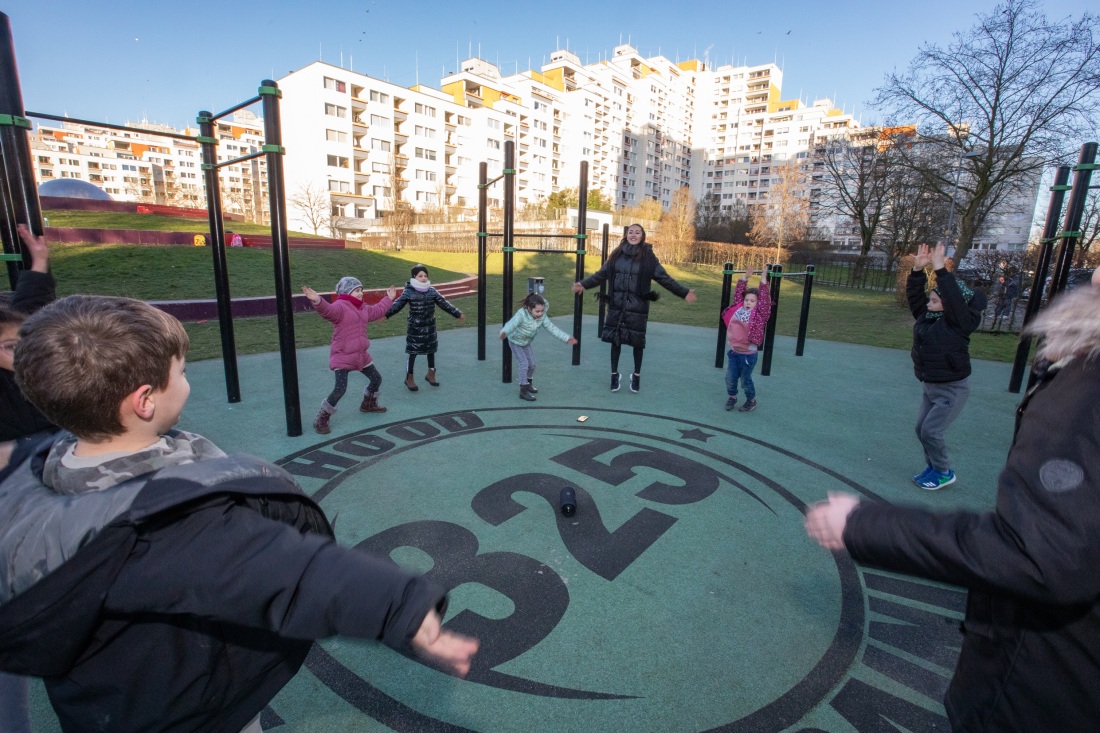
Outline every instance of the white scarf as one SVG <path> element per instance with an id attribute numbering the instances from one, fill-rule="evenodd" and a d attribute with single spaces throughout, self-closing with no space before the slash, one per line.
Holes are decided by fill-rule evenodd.
<path id="1" fill-rule="evenodd" d="M 414 278 L 409 280 L 409 285 L 415 289 L 421 292 L 425 292 L 432 287 L 430 281 L 422 282 Z"/>

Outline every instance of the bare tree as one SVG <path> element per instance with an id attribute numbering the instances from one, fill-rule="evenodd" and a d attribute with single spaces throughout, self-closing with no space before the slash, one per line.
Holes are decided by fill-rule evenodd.
<path id="1" fill-rule="evenodd" d="M 925 160 L 936 159 L 938 164 L 922 172 L 943 198 L 954 203 L 959 233 L 955 259 L 964 258 L 990 210 L 1025 179 L 1053 160 L 1064 158 L 1074 142 L 1095 133 L 1100 112 L 1100 49 L 1093 35 L 1098 18 L 1086 12 L 1078 20 L 1049 21 L 1038 0 L 1006 0 L 968 29 L 956 32 L 946 47 L 926 43 L 904 73 L 889 73 L 874 102 L 892 120 L 916 123 L 925 143 Z"/>
<path id="2" fill-rule="evenodd" d="M 670 260 L 674 262 L 682 262 L 686 260 L 695 241 L 695 234 L 696 204 L 689 187 L 685 186 L 678 189 L 673 195 L 669 210 L 661 216 L 662 232 L 666 251 L 670 256 Z"/>
<path id="3" fill-rule="evenodd" d="M 912 134 L 911 128 L 866 128 L 857 130 L 847 130 L 842 134 L 821 140 L 815 150 L 814 179 L 821 184 L 820 193 L 815 199 L 821 210 L 845 222 L 851 221 L 857 228 L 860 238 L 860 256 L 866 256 L 872 248 L 886 209 L 890 185 L 895 182 L 902 165 L 894 143 Z"/>
<path id="4" fill-rule="evenodd" d="M 289 200 L 290 205 L 294 207 L 301 213 L 301 217 L 312 230 L 313 235 L 317 235 L 322 227 L 327 225 L 331 215 L 329 194 L 315 184 L 310 182 L 308 183 L 300 183 Z"/>
<path id="5" fill-rule="evenodd" d="M 749 237 L 756 246 L 776 246 L 776 262 L 781 261 L 784 244 L 802 240 L 809 226 L 810 216 L 808 190 L 809 177 L 803 167 L 794 160 L 774 168 L 774 185 L 769 186 L 767 198 L 753 207 L 753 222 Z"/>
<path id="6" fill-rule="evenodd" d="M 1081 234 L 1078 240 L 1078 247 L 1076 261 L 1078 267 L 1086 267 L 1091 259 L 1090 255 L 1096 252 L 1091 248 L 1100 236 L 1100 198 L 1094 196 L 1086 201 L 1086 207 L 1083 213 L 1080 229 Z"/>
<path id="7" fill-rule="evenodd" d="M 884 213 L 875 247 L 886 255 L 890 267 L 906 254 L 914 250 L 918 244 L 932 242 L 943 232 L 947 218 L 948 203 L 920 172 L 904 166 L 894 172 L 884 200 Z"/>
<path id="8" fill-rule="evenodd" d="M 412 205 L 403 198 L 403 191 L 408 187 L 408 181 L 402 174 L 403 168 L 398 169 L 396 156 L 390 155 L 390 170 L 388 192 L 389 206 L 383 218 L 385 227 L 389 231 L 394 246 L 398 249 L 406 248 L 409 243 L 412 226 L 415 220 L 416 212 Z"/>

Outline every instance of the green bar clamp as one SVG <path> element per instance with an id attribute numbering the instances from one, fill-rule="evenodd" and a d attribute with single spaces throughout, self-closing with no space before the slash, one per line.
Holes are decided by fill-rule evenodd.
<path id="1" fill-rule="evenodd" d="M 282 146 L 271 144 L 266 144 L 261 147 L 262 152 L 267 153 L 285 154 L 285 148 Z"/>
<path id="2" fill-rule="evenodd" d="M 588 236 L 587 234 L 576 234 L 572 236 L 575 239 L 585 240 L 589 237 Z"/>
<path id="3" fill-rule="evenodd" d="M 736 271 L 723 269 L 720 274 L 726 275 L 730 275 L 737 274 Z"/>
<path id="4" fill-rule="evenodd" d="M 208 136 L 197 136 L 196 141 L 202 144 L 210 144 L 217 145 L 219 141 L 217 138 Z"/>
<path id="5" fill-rule="evenodd" d="M 282 90 L 276 87 L 266 86 L 261 86 L 258 90 L 258 94 L 262 96 L 265 95 L 272 95 L 278 98 L 282 98 Z"/>
<path id="6" fill-rule="evenodd" d="M 196 118 L 196 124 L 212 123 L 215 119 L 211 116 L 207 115 L 198 115 Z"/>
<path id="7" fill-rule="evenodd" d="M 213 170 L 218 168 L 217 164 L 206 163 L 202 163 L 200 166 L 201 170 Z"/>
<path id="8" fill-rule="evenodd" d="M 478 232 L 477 231 L 476 236 L 481 237 L 486 237 L 490 236 L 490 232 Z"/>
<path id="9" fill-rule="evenodd" d="M 504 168 L 502 174 L 506 175 L 509 174 L 514 174 L 517 172 L 515 168 L 510 169 L 508 168 Z"/>
<path id="10" fill-rule="evenodd" d="M 1080 231 L 1061 231 L 1055 237 L 1059 239 L 1064 238 L 1081 238 L 1082 232 Z"/>
<path id="11" fill-rule="evenodd" d="M 0 253 L 0 261 L 5 261 L 18 262 L 23 260 L 23 255 L 16 253 L 11 254 L 5 253 Z"/>
<path id="12" fill-rule="evenodd" d="M 502 252 L 508 253 L 509 252 L 513 252 L 517 251 L 515 247 L 502 247 Z"/>
<path id="13" fill-rule="evenodd" d="M 32 124 L 29 119 L 20 116 L 14 115 L 0 114 L 0 125 L 19 127 L 26 129 L 32 129 Z"/>
<path id="14" fill-rule="evenodd" d="M 1077 165 L 1072 168 L 1073 171 L 1088 171 L 1100 169 L 1100 164 L 1096 163 L 1082 163 Z"/>
<path id="15" fill-rule="evenodd" d="M 1067 191 L 1072 190 L 1072 185 L 1052 185 L 1049 190 L 1053 192 L 1054 191 Z"/>

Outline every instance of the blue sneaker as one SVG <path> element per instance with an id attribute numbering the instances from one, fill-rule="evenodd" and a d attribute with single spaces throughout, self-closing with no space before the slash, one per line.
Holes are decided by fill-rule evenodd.
<path id="1" fill-rule="evenodd" d="M 933 491 L 940 489 L 955 482 L 956 476 L 952 469 L 945 473 L 941 473 L 934 469 L 932 469 L 927 476 L 924 481 L 919 483 L 918 486 L 923 489 Z"/>
<path id="2" fill-rule="evenodd" d="M 916 475 L 912 477 L 912 481 L 919 487 L 928 477 L 929 473 L 934 470 L 932 466 L 928 464 L 923 471 Z"/>

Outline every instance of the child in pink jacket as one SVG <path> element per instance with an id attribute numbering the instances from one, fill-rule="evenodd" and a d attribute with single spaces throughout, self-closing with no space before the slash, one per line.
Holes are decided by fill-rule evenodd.
<path id="1" fill-rule="evenodd" d="M 756 391 L 751 375 L 757 361 L 759 348 L 763 345 L 766 325 L 770 317 L 772 304 L 766 276 L 762 277 L 758 288 L 747 288 L 749 272 L 738 281 L 734 296 L 734 303 L 722 313 L 721 318 L 727 329 L 728 361 L 726 373 L 727 401 L 725 407 L 727 411 L 733 410 L 737 403 L 737 390 L 739 380 L 745 392 L 746 401 L 738 411 L 749 412 L 756 407 Z"/>
<path id="2" fill-rule="evenodd" d="M 329 368 L 335 371 L 335 387 L 322 404 L 321 409 L 312 425 L 319 434 L 330 434 L 329 420 L 346 390 L 349 371 L 361 371 L 369 379 L 360 408 L 360 412 L 384 412 L 388 409 L 378 404 L 378 394 L 382 379 L 369 352 L 370 341 L 367 334 L 368 323 L 384 317 L 396 294 L 395 286 L 387 288 L 387 295 L 374 305 L 363 303 L 363 286 L 355 277 L 344 277 L 337 283 L 335 300 L 330 304 L 308 286 L 303 286 L 302 290 L 318 313 L 333 324 L 334 329 L 330 351 Z"/>

